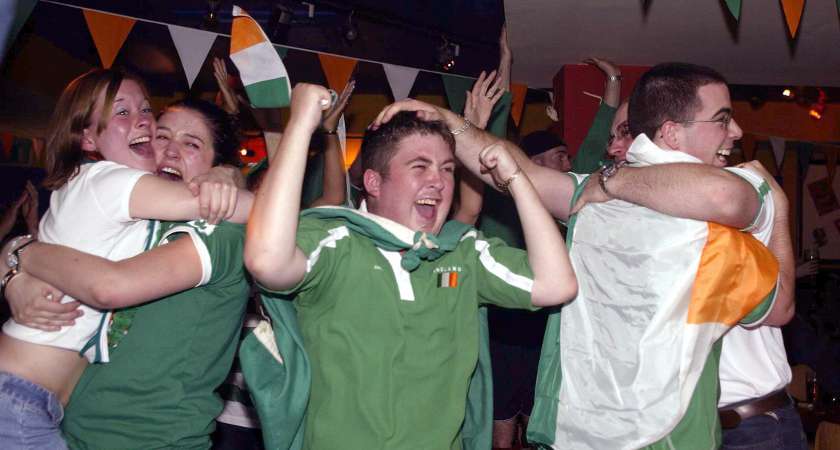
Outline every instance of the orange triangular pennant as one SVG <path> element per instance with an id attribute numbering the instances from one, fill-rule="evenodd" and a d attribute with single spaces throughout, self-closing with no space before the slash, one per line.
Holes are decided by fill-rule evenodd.
<path id="1" fill-rule="evenodd" d="M 319 53 L 318 56 L 327 79 L 328 84 L 330 88 L 338 92 L 342 91 L 349 80 L 357 63 L 355 59 L 343 57 L 324 54 Z"/>
<path id="2" fill-rule="evenodd" d="M 833 178 L 836 171 L 838 157 L 838 153 L 837 148 L 829 147 L 824 147 L 822 150 L 825 155 L 826 161 L 826 166 L 828 174 L 829 181 L 833 184 Z"/>
<path id="3" fill-rule="evenodd" d="M 525 99 L 527 92 L 527 85 L 519 83 L 511 83 L 510 89 L 512 97 L 511 110 L 511 115 L 517 127 L 519 126 L 524 108 Z"/>
<path id="4" fill-rule="evenodd" d="M 796 36 L 804 8 L 805 0 L 781 0 L 782 6 L 791 39 Z"/>
<path id="5" fill-rule="evenodd" d="M 755 151 L 755 135 L 744 133 L 741 139 L 741 147 L 743 156 L 745 161 L 750 161 L 754 159 Z"/>
<path id="6" fill-rule="evenodd" d="M 136 21 L 136 20 L 126 17 L 108 14 L 85 9 L 83 12 L 90 32 L 104 68 L 110 68 L 124 42 Z"/>

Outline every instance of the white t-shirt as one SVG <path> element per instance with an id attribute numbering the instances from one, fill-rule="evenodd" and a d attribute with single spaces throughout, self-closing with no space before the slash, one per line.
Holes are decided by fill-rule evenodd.
<path id="1" fill-rule="evenodd" d="M 788 363 L 780 328 L 760 325 L 752 328 L 741 326 L 734 327 L 724 336 L 719 369 L 721 393 L 718 403 L 719 407 L 763 396 L 784 388 L 791 380 L 791 371 Z M 763 198 L 762 210 L 756 222 L 748 229 L 757 239 L 766 245 L 773 230 L 773 210 L 772 197 L 768 192 Z M 741 169 L 729 169 L 748 179 L 761 193 L 763 180 L 751 172 Z"/>
<path id="2" fill-rule="evenodd" d="M 136 183 L 146 172 L 107 161 L 83 164 L 78 174 L 65 185 L 52 193 L 50 207 L 40 222 L 39 241 L 58 244 L 112 260 L 120 260 L 134 256 L 143 251 L 148 234 L 148 221 L 132 219 L 129 213 L 130 195 Z M 83 315 L 77 319 L 74 326 L 64 327 L 58 332 L 48 332 L 24 326 L 11 319 L 3 325 L 3 333 L 24 341 L 78 351 L 85 350 L 84 355 L 90 362 L 108 362 L 107 341 L 107 328 L 111 313 L 82 305 Z M 61 301 L 65 303 L 75 300 L 66 295 Z"/>

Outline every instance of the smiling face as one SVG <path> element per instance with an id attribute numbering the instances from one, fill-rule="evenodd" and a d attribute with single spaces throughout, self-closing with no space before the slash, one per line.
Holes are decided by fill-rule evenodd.
<path id="1" fill-rule="evenodd" d="M 399 223 L 411 229 L 435 234 L 439 232 L 448 215 L 451 206 L 454 186 L 455 160 L 451 148 L 439 135 L 414 133 L 403 138 L 396 144 L 397 148 L 387 166 L 387 171 L 383 174 L 371 169 L 366 170 L 363 177 L 368 199 L 368 207 L 371 212 Z"/>
<path id="2" fill-rule="evenodd" d="M 207 173 L 212 168 L 214 159 L 214 143 L 212 134 L 202 115 L 194 110 L 182 107 L 171 107 L 159 119 L 154 144 L 154 151 L 157 163 L 156 168 L 159 175 L 175 180 L 181 180 L 190 181 L 193 177 Z"/>
<path id="3" fill-rule="evenodd" d="M 132 168 L 149 171 L 155 171 L 155 160 L 151 142 L 155 129 L 155 120 L 145 92 L 138 83 L 130 79 L 123 79 L 108 112 L 104 106 L 105 93 L 100 93 L 100 99 L 90 118 L 90 125 L 84 129 L 81 146 L 84 151 L 99 154 L 106 160 L 116 162 Z M 96 130 L 101 122 L 106 124 L 101 131 Z"/>
<path id="4" fill-rule="evenodd" d="M 690 121 L 678 124 L 679 128 L 676 133 L 678 145 L 677 149 L 696 157 L 706 164 L 722 167 L 727 165 L 727 158 L 736 141 L 742 137 L 742 131 L 732 116 L 732 107 L 727 85 L 719 83 L 713 83 L 700 86 L 697 91 L 697 97 L 701 103 L 701 107 Z"/>

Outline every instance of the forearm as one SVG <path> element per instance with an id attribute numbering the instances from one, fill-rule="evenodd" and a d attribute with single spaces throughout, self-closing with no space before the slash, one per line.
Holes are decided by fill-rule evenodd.
<path id="1" fill-rule="evenodd" d="M 484 189 L 484 183 L 469 172 L 461 168 L 459 171 L 459 180 L 458 201 L 452 218 L 463 223 L 475 226 L 477 222 L 482 209 Z"/>
<path id="2" fill-rule="evenodd" d="M 620 102 L 621 80 L 620 79 L 610 79 L 608 76 L 606 83 L 606 85 L 603 99 L 604 103 L 616 109 L 619 106 Z"/>
<path id="3" fill-rule="evenodd" d="M 115 261 L 79 251 L 69 247 L 38 242 L 28 246 L 21 256 L 21 265 L 27 273 L 52 285 L 87 305 L 102 309 L 113 309 L 131 306 L 153 300 L 195 286 L 201 278 L 201 261 L 190 238 L 180 240 L 127 259 Z"/>
<path id="4" fill-rule="evenodd" d="M 336 205 L 336 206 L 344 204 L 346 200 L 346 186 L 345 181 L 346 177 L 342 159 L 342 154 L 339 141 L 337 134 L 326 134 L 326 147 L 324 155 L 323 190 L 322 196 L 314 201 L 311 206 Z"/>
<path id="5" fill-rule="evenodd" d="M 748 227 L 754 219 L 760 207 L 760 201 L 754 188 L 746 181 L 733 173 L 706 165 L 689 163 L 676 163 L 636 168 L 624 167 L 608 180 L 607 187 L 612 197 L 643 206 L 671 216 L 714 222 L 741 229 Z"/>
<path id="6" fill-rule="evenodd" d="M 311 136 L 311 132 L 291 122 L 281 140 L 275 160 L 271 165 L 256 198 L 248 224 L 244 255 L 246 266 L 258 281 L 268 288 L 283 289 L 291 287 L 303 278 L 305 267 L 305 258 L 296 245 L 296 235 L 303 178 L 307 159 L 307 151 Z"/>
<path id="7" fill-rule="evenodd" d="M 773 309 L 763 323 L 765 325 L 780 326 L 784 325 L 792 319 L 795 311 L 795 261 L 787 214 L 783 213 L 775 218 L 773 232 L 768 243 L 768 248 L 779 262 L 779 284 Z"/>
<path id="8" fill-rule="evenodd" d="M 501 80 L 501 88 L 507 91 L 511 90 L 510 89 L 510 85 L 512 60 L 513 59 L 512 54 L 508 51 L 509 52 L 502 51 L 500 54 L 500 63 L 498 69 L 498 76 Z"/>
<path id="9" fill-rule="evenodd" d="M 522 174 L 512 181 L 509 187 L 511 195 L 515 201 L 525 240 L 529 263 L 534 275 L 534 280 L 531 296 L 533 304 L 537 306 L 550 306 L 563 303 L 573 298 L 577 291 L 577 283 L 562 236 L 556 223 L 542 204 L 534 187 L 526 175 Z"/>

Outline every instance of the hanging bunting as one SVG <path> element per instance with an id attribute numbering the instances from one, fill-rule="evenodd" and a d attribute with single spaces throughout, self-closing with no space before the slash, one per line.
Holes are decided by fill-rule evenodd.
<path id="1" fill-rule="evenodd" d="M 796 145 L 796 149 L 798 153 L 798 166 L 801 177 L 804 177 L 808 170 L 810 163 L 812 154 L 815 146 L 813 144 L 806 142 L 797 142 Z"/>
<path id="2" fill-rule="evenodd" d="M 257 22 L 245 11 L 234 5 L 231 38 L 230 57 L 240 72 L 240 77 L 252 106 L 256 108 L 278 108 L 288 106 L 290 102 L 291 92 L 291 86 L 288 74 L 275 46 L 269 40 Z"/>
<path id="3" fill-rule="evenodd" d="M 90 32 L 104 68 L 110 68 L 136 21 L 135 19 L 109 14 L 99 12 L 85 9 L 83 13 Z"/>
<path id="4" fill-rule="evenodd" d="M 218 34 L 207 31 L 173 25 L 168 25 L 168 28 L 182 65 L 189 85 L 191 87 L 205 60 Z"/>
<path id="5" fill-rule="evenodd" d="M 0 18 L 0 62 L 2 62 L 6 49 L 10 47 L 28 19 L 32 12 L 38 0 L 18 0 L 16 1 L 0 1 L 0 8 L 4 17 Z"/>
<path id="6" fill-rule="evenodd" d="M 801 19 L 805 4 L 805 0 L 781 0 L 783 10 L 789 33 L 791 38 L 795 38 Z"/>
<path id="7" fill-rule="evenodd" d="M 355 59 L 318 53 L 318 56 L 330 88 L 338 92 L 349 82 L 357 62 Z"/>
<path id="8" fill-rule="evenodd" d="M 755 135 L 746 133 L 742 137 L 740 143 L 741 148 L 744 159 L 744 161 L 750 161 L 754 159 L 755 151 Z"/>
<path id="9" fill-rule="evenodd" d="M 770 136 L 769 139 L 773 152 L 778 170 L 782 165 L 784 157 L 786 141 L 782 138 L 773 136 Z"/>
<path id="10" fill-rule="evenodd" d="M 4 155 L 7 160 L 11 159 L 12 150 L 12 146 L 14 139 L 14 135 L 10 133 L 5 132 L 0 134 L 0 144 L 2 144 L 2 150 Z"/>
<path id="11" fill-rule="evenodd" d="M 275 49 L 279 57 L 282 59 L 286 58 L 289 49 L 286 47 L 275 45 Z"/>
<path id="12" fill-rule="evenodd" d="M 739 21 L 741 6 L 741 0 L 724 0 L 730 12 L 737 22 L 738 19 Z"/>
<path id="13" fill-rule="evenodd" d="M 394 97 L 395 101 L 403 100 L 408 97 L 419 72 L 419 69 L 402 66 L 387 64 L 382 64 L 387 79 Z"/>
<path id="14" fill-rule="evenodd" d="M 836 148 L 828 147 L 823 147 L 822 150 L 825 156 L 826 162 L 826 166 L 828 174 L 828 177 L 833 186 L 833 178 L 836 171 L 838 156 L 838 152 Z"/>
<path id="15" fill-rule="evenodd" d="M 466 97 L 466 92 L 470 91 L 476 79 L 453 75 L 449 75 L 443 74 L 442 79 L 447 99 L 449 104 L 450 110 L 459 114 L 463 113 L 465 107 Z"/>
<path id="16" fill-rule="evenodd" d="M 511 90 L 512 98 L 511 115 L 517 127 L 519 126 L 522 115 L 524 109 L 525 99 L 527 92 L 527 85 L 519 83 L 511 83 L 510 92 Z"/>

